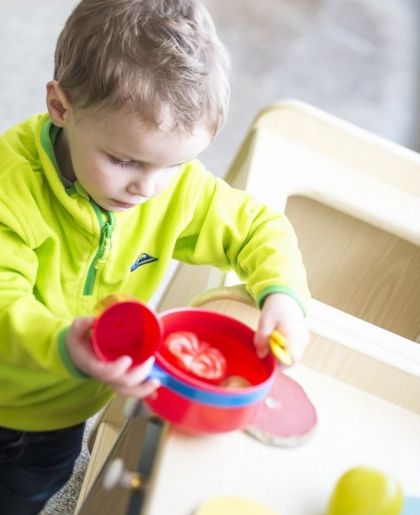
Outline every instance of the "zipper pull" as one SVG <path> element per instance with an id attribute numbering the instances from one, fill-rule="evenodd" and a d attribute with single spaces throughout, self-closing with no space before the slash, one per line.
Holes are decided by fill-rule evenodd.
<path id="1" fill-rule="evenodd" d="M 106 222 L 102 229 L 101 234 L 100 245 L 98 257 L 95 264 L 95 269 L 97 270 L 101 268 L 106 262 L 111 251 L 112 247 L 112 242 L 111 238 L 112 234 L 112 225 Z"/>

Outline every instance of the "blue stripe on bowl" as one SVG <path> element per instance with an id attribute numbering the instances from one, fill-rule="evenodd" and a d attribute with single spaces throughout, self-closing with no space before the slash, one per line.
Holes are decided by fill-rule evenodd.
<path id="1" fill-rule="evenodd" d="M 245 388 L 243 391 L 232 393 L 223 392 L 219 393 L 202 390 L 187 384 L 177 379 L 169 374 L 155 363 L 149 378 L 153 378 L 157 379 L 166 387 L 178 394 L 190 400 L 204 404 L 209 405 L 228 408 L 237 407 L 243 407 L 259 401 L 265 398 L 269 392 L 272 386 L 273 380 L 265 382 L 261 387 L 252 389 L 249 393 Z"/>

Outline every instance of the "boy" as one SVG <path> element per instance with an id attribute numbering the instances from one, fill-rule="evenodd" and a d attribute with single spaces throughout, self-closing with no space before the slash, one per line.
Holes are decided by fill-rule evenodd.
<path id="1" fill-rule="evenodd" d="M 268 353 L 267 337 L 276 327 L 284 333 L 294 360 L 298 360 L 308 340 L 302 309 L 307 292 L 305 274 L 293 231 L 283 215 L 272 213 L 246 193 L 233 189 L 206 171 L 195 158 L 208 146 L 223 124 L 228 104 L 227 58 L 207 12 L 199 0 L 83 0 L 70 16 L 58 40 L 55 58 L 55 77 L 47 86 L 47 115 L 37 115 L 8 131 L 0 138 L 0 314 L 0 514 L 37 514 L 48 498 L 68 480 L 80 448 L 84 421 L 108 402 L 115 390 L 128 396 L 146 397 L 160 385 L 146 379 L 152 365 L 150 361 L 134 368 L 128 355 L 108 364 L 97 361 L 90 347 L 89 335 L 95 303 L 112 293 L 125 293 L 146 303 L 161 282 L 171 258 L 195 264 L 210 263 L 218 267 L 235 269 L 263 311 L 254 343 L 261 358 Z"/>

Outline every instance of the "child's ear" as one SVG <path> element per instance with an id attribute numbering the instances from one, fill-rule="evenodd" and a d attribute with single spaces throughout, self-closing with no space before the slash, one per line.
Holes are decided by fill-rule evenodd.
<path id="1" fill-rule="evenodd" d="M 52 80 L 47 83 L 46 90 L 46 98 L 47 108 L 53 123 L 59 127 L 64 127 L 67 123 L 69 116 L 69 112 L 71 108 L 70 104 L 65 94 L 56 80 Z"/>

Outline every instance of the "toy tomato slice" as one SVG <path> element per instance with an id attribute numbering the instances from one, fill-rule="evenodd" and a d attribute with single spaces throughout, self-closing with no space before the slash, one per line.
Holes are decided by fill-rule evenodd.
<path id="1" fill-rule="evenodd" d="M 176 361 L 177 366 L 200 378 L 206 379 L 212 381 L 220 380 L 225 376 L 227 368 L 226 360 L 219 350 L 205 342 L 199 340 L 195 334 L 190 332 L 176 332 L 169 335 L 164 342 L 164 347 Z"/>
<path id="2" fill-rule="evenodd" d="M 195 334 L 191 332 L 176 332 L 169 335 L 165 340 L 164 345 L 171 355 L 175 357 L 178 365 L 185 370 L 189 371 L 193 360 L 196 355 L 202 347 L 202 345 Z"/>
<path id="3" fill-rule="evenodd" d="M 213 381 L 222 379 L 226 374 L 227 366 L 225 358 L 219 350 L 206 344 L 197 355 L 196 355 L 191 364 L 191 372 L 199 377 Z"/>

